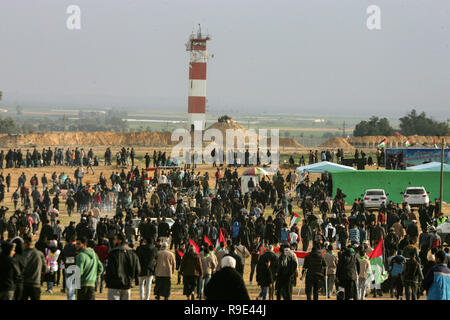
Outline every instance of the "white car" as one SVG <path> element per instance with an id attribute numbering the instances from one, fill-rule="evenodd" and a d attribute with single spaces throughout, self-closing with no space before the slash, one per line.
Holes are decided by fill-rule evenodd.
<path id="1" fill-rule="evenodd" d="M 411 206 L 416 206 L 425 205 L 429 204 L 429 197 L 424 187 L 407 187 L 405 191 L 405 192 L 400 193 L 403 195 L 403 203 L 407 203 Z"/>
<path id="2" fill-rule="evenodd" d="M 367 190 L 366 190 L 363 196 L 363 201 L 365 208 L 370 209 L 377 209 L 381 207 L 381 206 L 383 202 L 386 206 L 387 200 L 388 193 L 387 195 L 383 189 L 369 189 Z"/>

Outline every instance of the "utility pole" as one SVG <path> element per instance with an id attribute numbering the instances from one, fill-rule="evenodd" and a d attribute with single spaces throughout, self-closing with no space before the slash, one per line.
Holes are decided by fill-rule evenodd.
<path id="1" fill-rule="evenodd" d="M 440 208 L 439 213 L 442 214 L 443 202 L 443 190 L 444 166 L 444 162 L 445 156 L 444 158 L 445 148 L 445 140 L 446 139 L 442 138 L 441 155 L 441 163 L 440 182 Z"/>
<path id="2" fill-rule="evenodd" d="M 343 136 L 341 137 L 345 138 L 345 119 L 343 122 Z"/>

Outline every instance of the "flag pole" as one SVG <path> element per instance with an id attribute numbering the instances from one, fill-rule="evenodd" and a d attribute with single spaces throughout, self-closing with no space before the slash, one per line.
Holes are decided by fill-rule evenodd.
<path id="1" fill-rule="evenodd" d="M 446 139 L 442 138 L 441 155 L 441 161 L 440 180 L 440 204 L 439 213 L 442 214 L 443 202 L 443 186 L 444 168 L 444 162 L 445 144 L 445 140 Z"/>

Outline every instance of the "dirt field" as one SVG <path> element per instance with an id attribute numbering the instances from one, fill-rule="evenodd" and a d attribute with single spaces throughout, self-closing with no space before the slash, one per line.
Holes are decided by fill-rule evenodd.
<path id="1" fill-rule="evenodd" d="M 5 194 L 5 202 L 1 204 L 10 208 L 7 217 L 13 212 L 13 205 L 11 197 L 17 185 L 17 179 L 23 171 L 26 175 L 28 184 L 30 179 L 35 172 L 39 178 L 45 173 L 49 178 L 55 170 L 57 174 L 64 172 L 72 177 L 76 168 L 60 167 L 44 167 L 42 168 L 32 168 L 8 169 L 0 170 L 6 178 L 7 173 L 11 173 L 12 179 L 10 192 Z M 85 181 L 90 180 L 96 183 L 101 172 L 108 178 L 112 172 L 117 170 L 115 165 L 106 167 L 102 164 L 98 167 L 94 167 L 95 174 L 85 174 Z M 259 288 L 256 284 L 255 278 L 252 286 L 249 285 L 250 265 L 250 259 L 246 259 L 244 278 L 251 298 L 255 299 L 259 292 Z M 66 296 L 60 292 L 62 282 L 59 286 L 54 288 L 52 295 L 42 293 L 42 300 L 65 300 Z M 61 210 L 60 215 L 61 224 L 64 226 L 68 225 L 69 221 L 78 221 L 78 215 L 76 214 L 69 218 L 63 201 L 60 206 Z M 186 299 L 182 294 L 182 285 L 176 285 L 177 276 L 172 278 L 172 293 L 170 299 Z M 214 176 L 215 169 L 210 166 L 201 166 L 195 170 L 203 173 L 208 170 L 210 177 Z M 294 291 L 293 299 L 305 300 L 306 298 L 304 291 L 304 281 L 302 287 L 301 294 L 297 297 L 298 284 Z M 132 289 L 132 299 L 135 300 L 139 299 L 139 291 L 137 286 Z M 96 293 L 96 299 L 101 300 L 106 299 L 106 290 L 102 294 Z M 138 157 L 142 157 L 146 151 L 142 149 L 138 149 L 137 152 Z M 444 205 L 444 212 L 448 215 L 450 212 L 450 205 Z M 144 167 L 142 160 L 137 160 L 137 167 Z M 97 153 L 102 154 L 105 150 L 102 148 L 95 148 Z M 265 214 L 267 215 L 271 214 L 270 208 L 267 208 Z M 287 169 L 280 170 L 286 175 L 289 170 Z M 299 212 L 299 208 L 294 205 L 294 211 Z M 240 175 L 245 169 L 241 168 L 238 171 Z M 388 295 L 384 295 L 383 299 L 390 299 Z M 42 292 L 46 290 L 45 283 L 42 288 Z M 150 299 L 154 299 L 153 292 Z M 320 299 L 324 299 L 324 296 L 320 296 Z"/>

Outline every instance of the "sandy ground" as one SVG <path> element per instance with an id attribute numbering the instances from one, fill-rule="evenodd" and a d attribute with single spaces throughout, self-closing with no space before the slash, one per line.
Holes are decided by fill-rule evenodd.
<path id="1" fill-rule="evenodd" d="M 35 172 L 39 178 L 45 173 L 49 178 L 55 170 L 57 174 L 64 172 L 72 177 L 76 168 L 60 167 L 46 167 L 42 168 L 31 168 L 9 169 L 0 170 L 6 178 L 7 173 L 11 173 L 12 179 L 12 185 L 9 193 L 5 194 L 5 202 L 1 204 L 11 208 L 7 215 L 8 217 L 12 212 L 13 205 L 11 197 L 17 185 L 17 180 L 19 175 L 24 172 L 27 178 L 27 183 L 29 186 L 29 180 Z M 115 165 L 106 167 L 102 165 L 94 168 L 96 174 L 85 174 L 85 181 L 90 180 L 96 183 L 101 172 L 108 178 L 112 171 L 117 171 Z M 259 293 L 259 287 L 253 281 L 253 285 L 249 285 L 250 265 L 250 259 L 246 259 L 244 277 L 251 298 L 254 300 Z M 55 287 L 53 295 L 42 293 L 42 300 L 65 300 L 66 296 L 60 292 L 62 286 L 62 282 L 58 287 Z M 172 279 L 172 291 L 170 299 L 186 299 L 182 294 L 182 285 L 176 285 L 177 278 L 175 275 Z M 70 220 L 78 220 L 78 215 L 73 215 L 69 219 L 64 203 L 61 203 L 60 219 L 63 226 L 67 226 Z M 306 298 L 304 291 L 304 281 L 301 285 L 302 289 L 300 295 L 296 295 L 299 287 L 299 281 L 294 289 L 294 293 L 293 298 L 297 300 L 305 300 Z M 210 166 L 200 166 L 196 171 L 203 173 L 207 170 L 212 178 L 216 169 Z M 137 286 L 132 289 L 132 300 L 139 300 L 139 290 Z M 96 293 L 96 299 L 101 300 L 106 299 L 106 290 L 102 294 Z M 448 215 L 450 212 L 450 205 L 444 205 L 444 212 Z M 143 162 L 138 161 L 137 164 L 140 168 L 144 166 Z M 267 208 L 265 212 L 266 215 L 271 214 L 271 209 Z M 144 154 L 142 150 L 138 150 L 138 156 Z M 298 207 L 294 205 L 294 211 L 300 212 Z M 281 171 L 286 175 L 289 170 L 283 169 Z M 388 295 L 384 294 L 383 299 L 390 299 Z M 240 175 L 245 169 L 241 168 L 238 171 Z M 42 287 L 43 293 L 47 287 Z M 320 296 L 320 299 L 325 299 L 325 296 Z M 151 299 L 155 299 L 152 293 Z M 336 299 L 333 295 L 332 300 Z"/>

